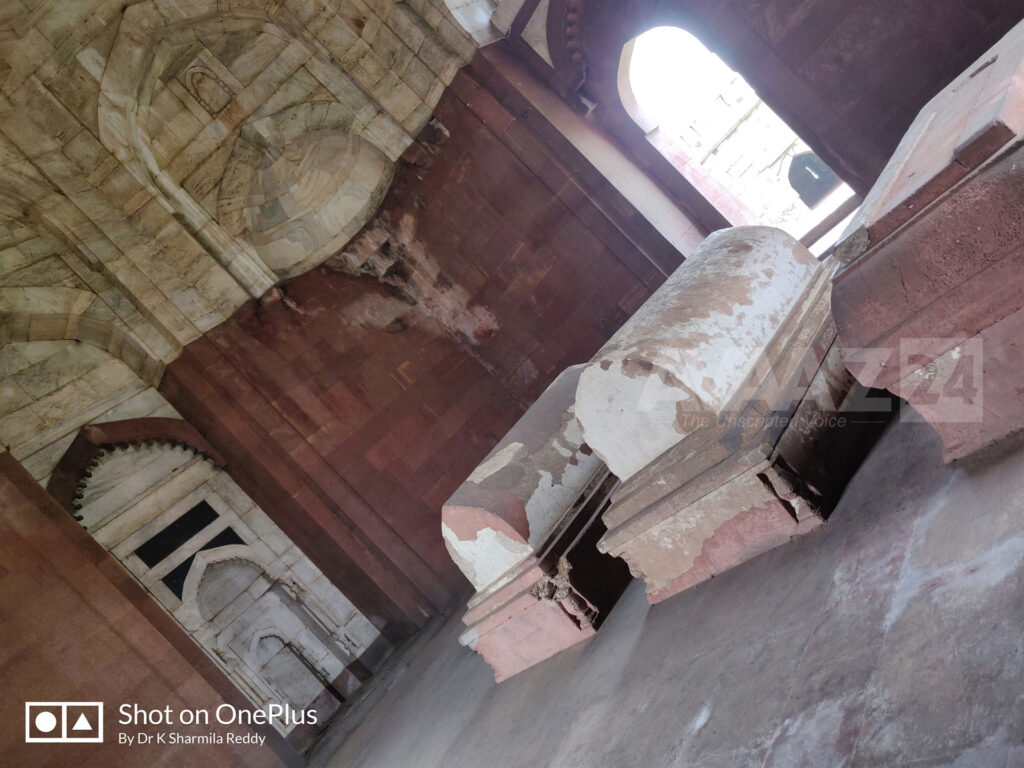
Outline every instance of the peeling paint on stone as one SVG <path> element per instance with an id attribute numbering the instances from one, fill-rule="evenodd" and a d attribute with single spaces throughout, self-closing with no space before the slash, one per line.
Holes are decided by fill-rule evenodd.
<path id="1" fill-rule="evenodd" d="M 510 442 L 486 458 L 471 474 L 467 479 L 467 482 L 479 484 L 493 475 L 502 468 L 516 459 L 518 455 L 525 447 L 521 442 Z"/>
<path id="2" fill-rule="evenodd" d="M 599 458 L 582 450 L 583 434 L 575 418 L 572 403 L 581 365 L 566 371 L 555 381 L 444 505 L 442 515 L 446 543 L 460 567 L 479 591 L 492 586 L 502 575 L 526 559 L 543 543 L 602 465 Z M 500 542 L 495 538 L 499 533 L 504 537 Z"/>
<path id="3" fill-rule="evenodd" d="M 820 524 L 821 518 L 809 510 L 802 521 L 796 519 L 758 477 L 765 469 L 757 466 L 738 476 L 656 526 L 609 551 L 626 559 L 635 575 L 646 582 L 650 602 L 657 602 L 715 575 Z"/>
<path id="4" fill-rule="evenodd" d="M 474 585 L 478 584 L 487 585 L 499 579 L 508 568 L 509 563 L 515 564 L 528 557 L 533 551 L 531 547 L 501 531 L 489 527 L 481 528 L 472 539 L 465 539 L 458 536 L 446 524 L 442 522 L 442 533 L 449 552 L 455 561 Z"/>
<path id="5" fill-rule="evenodd" d="M 836 432 L 849 417 L 880 428 L 888 415 L 870 422 L 873 413 L 841 415 L 855 384 L 844 372 L 830 315 L 828 272 L 801 245 L 781 231 L 758 226 L 716 232 L 584 369 L 577 392 L 577 412 L 588 444 L 624 479 L 603 519 L 608 528 L 597 547 L 626 561 L 633 575 L 645 581 L 650 602 L 662 600 L 816 528 L 860 459 L 842 460 L 849 448 L 842 435 L 862 445 L 879 432 Z"/>
<path id="6" fill-rule="evenodd" d="M 810 253 L 784 232 L 765 227 L 741 227 L 718 232 L 709 237 L 602 349 L 582 374 L 577 396 L 577 413 L 589 443 L 618 477 L 624 481 L 728 407 L 749 376 L 759 364 L 768 344 L 821 269 Z"/>
<path id="7" fill-rule="evenodd" d="M 596 522 L 616 482 L 598 457 L 584 444 L 582 430 L 576 419 L 573 402 L 582 366 L 567 369 L 554 381 L 442 508 L 442 533 L 450 555 L 477 590 L 462 618 L 469 628 L 460 641 L 475 650 L 491 665 L 499 682 L 593 635 L 599 620 L 629 582 L 623 565 L 596 550 L 596 541 L 603 528 Z"/>

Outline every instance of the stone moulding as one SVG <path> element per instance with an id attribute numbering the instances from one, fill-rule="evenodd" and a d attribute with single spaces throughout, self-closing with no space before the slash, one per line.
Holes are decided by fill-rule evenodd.
<path id="1" fill-rule="evenodd" d="M 576 406 L 588 443 L 628 474 L 602 517 L 607 528 L 598 549 L 625 559 L 633 575 L 646 581 L 649 600 L 655 603 L 818 526 L 858 462 L 857 452 L 849 450 L 877 425 L 854 424 L 842 414 L 861 407 L 864 390 L 847 374 L 835 344 L 836 331 L 830 316 L 828 270 L 785 233 L 761 227 L 743 227 L 716 233 L 694 254 L 691 279 L 683 266 L 628 324 L 598 353 L 582 375 Z M 646 444 L 630 436 L 638 423 L 661 437 Z M 608 372 L 632 370 L 631 378 L 620 388 Z M 608 412 L 620 413 L 621 434 L 609 429 Z M 700 386 L 686 385 L 709 371 L 714 378 Z M 799 266 L 796 279 L 778 281 L 778 275 L 794 275 L 787 259 Z M 654 386 L 635 386 L 644 375 L 658 378 Z M 872 421 L 884 424 L 887 412 Z M 772 290 L 793 290 L 779 297 Z"/>
<path id="2" fill-rule="evenodd" d="M 250 296 L 258 298 L 274 285 L 276 278 L 251 247 L 232 238 L 223 229 L 173 177 L 159 167 L 150 137 L 143 128 L 140 119 L 151 107 L 150 103 L 160 71 L 170 60 L 174 49 L 194 40 L 205 27 L 217 26 L 213 16 L 218 7 L 212 2 L 198 3 L 189 9 L 195 15 L 189 18 L 184 15 L 170 23 L 165 22 L 154 2 L 126 7 L 101 83 L 98 105 L 99 138 L 140 184 L 174 211 L 189 232 Z M 238 18 L 255 27 L 274 23 L 273 17 L 254 9 L 247 13 L 239 9 L 225 15 Z"/>
<path id="3" fill-rule="evenodd" d="M 78 312 L 17 312 L 0 311 L 0 344 L 37 341 L 72 340 L 83 342 L 104 350 L 121 360 L 145 382 L 153 386 L 159 385 L 166 363 L 154 353 L 132 332 L 115 323 L 90 317 Z M 0 307 L 9 307 L 0 288 Z M 42 289 L 49 297 L 53 292 L 49 289 Z"/>
<path id="4" fill-rule="evenodd" d="M 1019 231 L 1024 210 L 1024 26 L 1022 22 L 929 103 L 919 115 L 868 197 L 836 252 L 846 266 L 834 278 L 832 299 L 840 340 L 851 370 L 866 386 L 884 388 L 904 399 L 941 434 L 946 461 L 959 459 L 1024 428 L 1024 412 L 1019 385 L 1022 375 L 1020 340 L 1024 334 L 1024 314 L 1020 298 L 1024 293 L 1024 238 Z"/>
<path id="5" fill-rule="evenodd" d="M 670 496 L 642 509 L 634 519 L 626 518 L 622 524 L 610 530 L 599 544 L 600 550 L 624 558 L 633 575 L 646 581 L 649 602 L 656 603 L 819 526 L 823 521 L 817 495 L 788 470 L 769 444 L 759 444 L 744 454 L 727 458 L 674 489 Z M 625 508 L 614 506 L 615 517 L 624 517 Z"/>
<path id="6" fill-rule="evenodd" d="M 476 588 L 463 619 L 468 628 L 460 641 L 480 654 L 493 668 L 499 682 L 591 636 L 629 580 L 624 565 L 596 551 L 596 541 L 603 530 L 598 519 L 616 480 L 584 443 L 574 412 L 573 400 L 581 367 L 577 365 L 557 378 L 442 508 L 442 530 L 450 555 Z"/>

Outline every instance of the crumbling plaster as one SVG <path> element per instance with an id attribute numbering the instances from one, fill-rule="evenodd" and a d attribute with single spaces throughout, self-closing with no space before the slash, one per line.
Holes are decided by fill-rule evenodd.
<path id="1" fill-rule="evenodd" d="M 549 536 L 563 521 L 586 486 L 602 468 L 602 463 L 584 443 L 583 434 L 574 412 L 573 398 L 583 366 L 575 366 L 566 370 L 553 382 L 444 505 L 442 513 L 442 531 L 449 554 L 479 593 L 496 590 L 515 574 L 514 569 L 542 549 Z"/>
<path id="2" fill-rule="evenodd" d="M 821 268 L 815 258 L 789 235 L 769 227 L 740 227 L 713 233 L 596 355 L 581 374 L 576 409 L 588 443 L 618 477 L 625 481 L 696 429 L 737 412 L 750 394 L 748 378 L 756 371 L 770 372 L 769 346 Z"/>

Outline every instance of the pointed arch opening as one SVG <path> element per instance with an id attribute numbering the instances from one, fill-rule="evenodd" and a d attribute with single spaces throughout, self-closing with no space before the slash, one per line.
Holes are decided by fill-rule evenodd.
<path id="1" fill-rule="evenodd" d="M 629 41 L 622 50 L 618 76 L 619 96 L 628 114 L 643 130 L 648 141 L 733 225 L 762 224 L 780 227 L 799 239 L 807 237 L 848 207 L 855 194 L 759 96 L 753 88 L 695 36 L 680 27 L 664 26 L 651 29 Z"/>

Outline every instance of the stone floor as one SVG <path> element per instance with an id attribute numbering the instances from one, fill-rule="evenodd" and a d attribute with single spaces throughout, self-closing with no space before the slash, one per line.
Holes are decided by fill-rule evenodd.
<path id="1" fill-rule="evenodd" d="M 971 466 L 943 467 L 938 439 L 926 424 L 896 422 L 876 446 L 826 527 L 651 608 L 639 583 L 633 583 L 596 638 L 496 687 L 484 661 L 456 643 L 461 624 L 452 619 L 423 650 L 420 657 L 336 752 L 315 761 L 333 768 L 497 768 L 527 766 L 745 768 L 749 766 L 1014 768 L 1024 765 L 1024 450 L 1018 446 Z"/>

